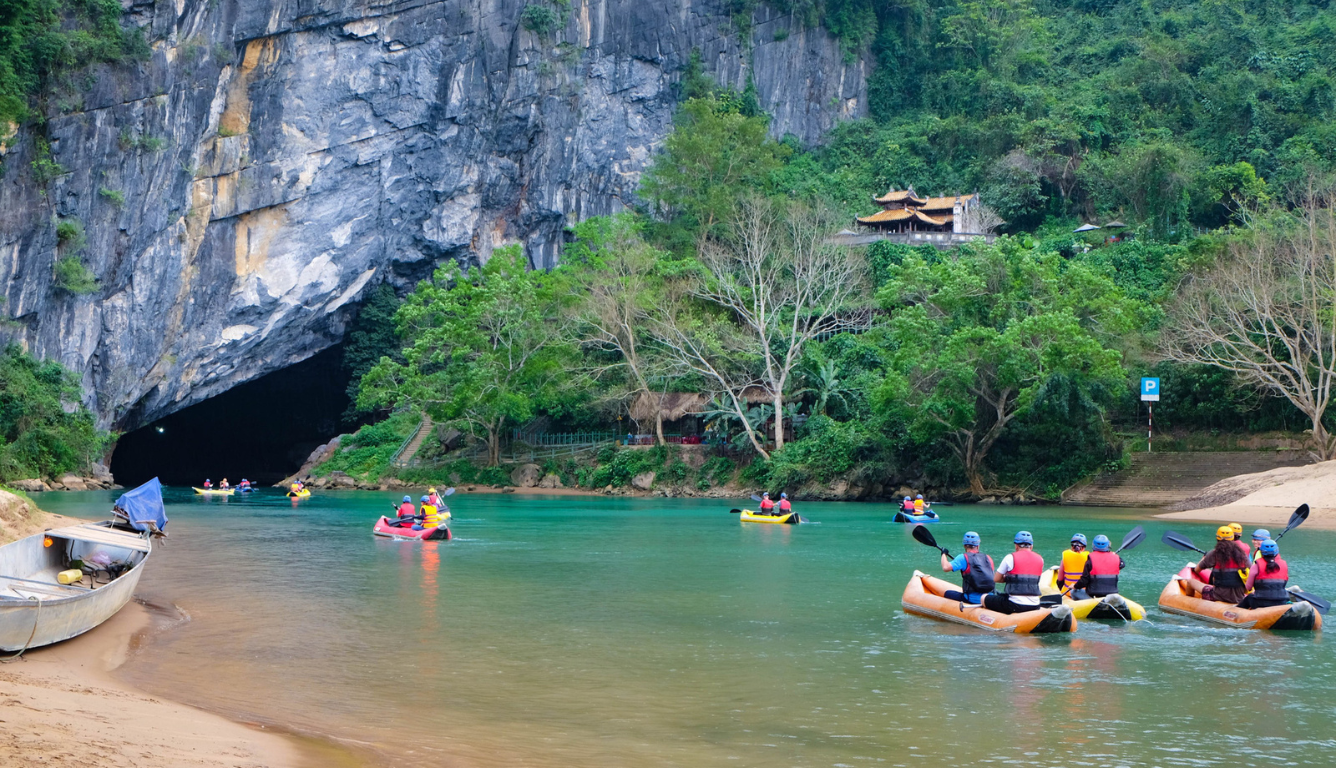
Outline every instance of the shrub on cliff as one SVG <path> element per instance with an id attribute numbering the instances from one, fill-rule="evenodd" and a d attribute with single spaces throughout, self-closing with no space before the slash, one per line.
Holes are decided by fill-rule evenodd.
<path id="1" fill-rule="evenodd" d="M 77 376 L 57 363 L 38 361 L 13 344 L 0 351 L 0 481 L 40 476 L 56 477 L 69 472 L 84 472 L 106 449 L 110 436 L 96 428 L 92 413 L 80 404 L 82 392 Z"/>

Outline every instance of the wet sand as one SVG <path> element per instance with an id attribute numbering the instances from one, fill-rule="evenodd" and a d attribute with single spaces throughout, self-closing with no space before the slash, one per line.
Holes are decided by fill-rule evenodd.
<path id="1" fill-rule="evenodd" d="M 1206 488 L 1175 506 L 1179 510 L 1156 515 L 1160 518 L 1222 523 L 1233 522 L 1266 526 L 1270 529 L 1282 528 L 1296 508 L 1305 503 L 1310 505 L 1310 516 L 1304 524 L 1309 529 L 1336 530 L 1336 510 L 1331 501 L 1336 495 L 1336 460 L 1297 467 L 1284 467 L 1269 471 L 1226 478 Z"/>

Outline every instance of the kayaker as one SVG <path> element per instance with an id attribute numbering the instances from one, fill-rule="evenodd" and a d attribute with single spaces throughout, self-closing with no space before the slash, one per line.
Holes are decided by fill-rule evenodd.
<path id="1" fill-rule="evenodd" d="M 766 492 L 762 494 L 762 499 L 760 503 L 760 514 L 765 515 L 775 515 L 775 503 L 770 498 L 770 494 Z"/>
<path id="2" fill-rule="evenodd" d="M 1086 568 L 1089 554 L 1086 550 L 1087 544 L 1086 536 L 1081 533 L 1074 533 L 1070 541 L 1070 547 L 1062 553 L 1055 580 L 1055 584 L 1061 591 L 1069 593 L 1074 589 Z"/>
<path id="3" fill-rule="evenodd" d="M 1278 543 L 1268 537 L 1258 547 L 1260 558 L 1252 563 L 1245 585 L 1251 592 L 1238 603 L 1238 607 L 1247 609 L 1262 608 L 1288 604 L 1290 600 L 1286 587 L 1288 579 L 1288 565 L 1279 555 Z"/>
<path id="4" fill-rule="evenodd" d="M 1233 537 L 1246 556 L 1251 556 L 1252 549 L 1249 544 L 1243 541 L 1243 526 L 1239 523 L 1230 523 L 1229 526 L 1233 533 Z"/>
<path id="5" fill-rule="evenodd" d="M 207 490 L 212 489 L 212 485 L 211 480 L 206 478 L 202 487 Z"/>
<path id="6" fill-rule="evenodd" d="M 1261 557 L 1260 546 L 1264 541 L 1271 538 L 1269 532 L 1265 529 L 1256 529 L 1252 535 L 1252 546 L 1253 552 L 1252 557 L 1254 561 Z"/>
<path id="7" fill-rule="evenodd" d="M 221 490 L 226 490 L 230 488 L 229 482 L 225 476 L 218 485 Z"/>
<path id="8" fill-rule="evenodd" d="M 924 510 L 924 500 L 922 495 L 918 494 L 915 498 L 914 503 L 914 510 L 915 514 L 922 515 Z"/>
<path id="9" fill-rule="evenodd" d="M 243 478 L 239 484 L 239 489 L 249 489 L 251 485 L 250 480 Z"/>
<path id="10" fill-rule="evenodd" d="M 397 509 L 397 514 L 398 520 L 392 522 L 403 527 L 407 525 L 417 516 L 417 512 L 410 495 L 404 495 L 401 503 Z"/>
<path id="11" fill-rule="evenodd" d="M 981 540 L 977 532 L 969 531 L 964 534 L 962 541 L 964 552 L 949 560 L 944 552 L 941 557 L 942 571 L 947 572 L 960 572 L 962 576 L 962 587 L 960 591 L 948 590 L 942 595 L 946 598 L 976 605 L 980 604 L 985 595 L 992 594 L 995 588 L 994 564 L 991 557 L 980 552 Z"/>
<path id="12" fill-rule="evenodd" d="M 294 481 L 290 486 L 290 493 L 294 495 L 299 494 L 303 487 L 303 484 L 299 481 Z"/>
<path id="13" fill-rule="evenodd" d="M 1203 576 L 1202 572 L 1209 569 L 1209 583 L 1193 578 L 1186 579 L 1188 586 L 1203 599 L 1236 604 L 1246 595 L 1244 576 L 1249 566 L 1247 557 L 1243 552 L 1239 542 L 1234 539 L 1234 531 L 1228 524 L 1217 528 L 1217 539 L 1215 547 L 1203 557 L 1194 569 L 1197 576 Z"/>
<path id="14" fill-rule="evenodd" d="M 448 520 L 450 516 L 449 510 L 444 510 L 436 503 L 432 503 L 432 496 L 423 496 L 421 500 L 422 504 L 421 512 L 422 516 L 422 523 L 424 527 L 432 528 Z"/>
<path id="15" fill-rule="evenodd" d="M 778 506 L 780 517 L 792 513 L 792 508 L 786 492 L 781 492 L 780 500 Z"/>
<path id="16" fill-rule="evenodd" d="M 439 508 L 442 504 L 441 500 L 435 487 L 430 487 L 428 493 L 428 497 L 432 505 Z"/>
<path id="17" fill-rule="evenodd" d="M 910 496 L 905 496 L 902 505 L 901 511 L 906 514 L 915 514 L 915 509 L 913 501 Z"/>
<path id="18" fill-rule="evenodd" d="M 1118 580 L 1120 572 L 1125 567 L 1125 563 L 1120 556 L 1111 551 L 1111 543 L 1107 536 L 1100 534 L 1093 539 L 1093 551 L 1089 552 L 1081 575 L 1076 585 L 1076 591 L 1083 591 L 1090 597 L 1101 598 L 1118 593 Z"/>
<path id="19" fill-rule="evenodd" d="M 1005 557 L 996 570 L 995 582 L 1007 584 L 1006 594 L 990 594 L 983 598 L 983 606 L 989 610 L 1005 614 L 1033 611 L 1040 608 L 1040 596 L 1039 581 L 1044 569 L 1043 558 L 1033 551 L 1033 535 L 1027 531 L 1020 531 L 1014 536 L 1015 551 Z"/>

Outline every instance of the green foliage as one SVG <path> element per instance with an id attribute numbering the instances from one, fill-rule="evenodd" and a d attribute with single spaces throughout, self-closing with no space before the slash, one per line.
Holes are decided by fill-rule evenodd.
<path id="1" fill-rule="evenodd" d="M 82 224 L 77 218 L 72 217 L 59 220 L 56 227 L 58 245 L 63 249 L 71 253 L 78 252 L 86 244 L 86 238 Z"/>
<path id="2" fill-rule="evenodd" d="M 51 158 L 49 143 L 40 138 L 34 141 L 35 158 L 31 163 L 34 181 L 40 185 L 44 185 L 67 172 L 65 168 Z"/>
<path id="3" fill-rule="evenodd" d="M 125 200 L 124 194 L 118 190 L 114 190 L 106 187 L 101 187 L 98 191 L 99 196 L 106 200 L 113 205 L 119 208 L 124 206 Z"/>
<path id="4" fill-rule="evenodd" d="M 8 0 L 0 5 L 0 122 L 23 122 L 32 115 L 32 102 L 72 71 L 95 62 L 113 62 L 145 56 L 146 45 L 137 31 L 125 31 L 119 26 L 122 10 L 118 0 Z"/>
<path id="5" fill-rule="evenodd" d="M 39 362 L 12 344 L 0 353 L 0 480 L 7 481 L 35 477 L 57 477 L 68 472 L 85 472 L 93 462 L 100 459 L 110 440 L 110 435 L 95 428 L 93 414 L 80 404 L 81 391 L 77 375 L 54 362 Z"/>
<path id="6" fill-rule="evenodd" d="M 670 446 L 655 446 L 649 449 L 607 447 L 601 451 L 594 466 L 583 468 L 576 472 L 579 484 L 585 488 L 622 487 L 630 484 L 634 476 L 648 472 L 656 472 L 656 483 L 672 482 L 679 483 L 686 478 L 687 468 L 677 455 L 677 450 Z"/>
<path id="7" fill-rule="evenodd" d="M 556 9 L 544 4 L 528 4 L 521 13 L 520 20 L 523 27 L 534 34 L 544 37 L 550 35 L 559 29 L 564 22 L 563 15 Z"/>
<path id="8" fill-rule="evenodd" d="M 348 386 L 349 406 L 343 415 L 344 423 L 353 423 L 369 415 L 372 411 L 357 409 L 356 400 L 361 377 L 383 356 L 400 359 L 398 338 L 395 330 L 394 315 L 401 303 L 392 287 L 385 282 L 370 291 L 351 324 L 344 340 L 342 366 L 351 378 Z"/>
<path id="9" fill-rule="evenodd" d="M 456 484 L 471 484 L 501 486 L 511 485 L 508 469 L 500 467 L 483 467 L 466 460 L 462 460 L 435 467 L 413 468 L 399 470 L 396 475 L 403 481 L 417 485 L 433 485 L 444 487 Z"/>
<path id="10" fill-rule="evenodd" d="M 77 255 L 71 254 L 57 259 L 54 265 L 54 285 L 58 288 L 72 294 L 81 295 L 93 293 L 98 290 L 98 282 L 96 277 Z"/>
<path id="11" fill-rule="evenodd" d="M 346 438 L 330 459 L 313 469 L 314 476 L 325 476 L 334 471 L 341 471 L 353 476 L 373 481 L 377 480 L 389 469 L 389 462 L 395 452 L 420 421 L 419 415 L 411 412 L 399 412 L 380 422 L 365 426 Z"/>
<path id="12" fill-rule="evenodd" d="M 778 489 L 795 489 L 808 482 L 826 483 L 877 457 L 880 453 L 877 437 L 866 430 L 862 423 L 854 421 L 839 422 L 823 415 L 815 415 L 808 420 L 805 437 L 788 444 L 773 455 L 769 465 L 769 486 Z"/>

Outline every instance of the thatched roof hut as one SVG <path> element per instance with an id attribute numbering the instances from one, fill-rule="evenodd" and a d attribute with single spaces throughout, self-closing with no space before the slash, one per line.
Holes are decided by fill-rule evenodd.
<path id="1" fill-rule="evenodd" d="M 629 408 L 629 417 L 638 422 L 654 421 L 657 412 L 662 414 L 662 420 L 666 422 L 676 421 L 688 415 L 702 414 L 710 397 L 702 393 L 653 393 L 641 392 L 632 402 Z"/>

